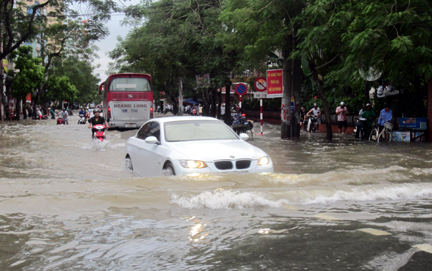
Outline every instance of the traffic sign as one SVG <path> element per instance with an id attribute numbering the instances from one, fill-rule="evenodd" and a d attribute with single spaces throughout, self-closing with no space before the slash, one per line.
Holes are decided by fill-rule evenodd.
<path id="1" fill-rule="evenodd" d="M 254 94 L 254 98 L 259 98 L 257 99 L 262 98 L 267 98 L 267 93 L 260 92 L 262 93 L 257 92 L 255 93 Z"/>
<path id="2" fill-rule="evenodd" d="M 268 89 L 267 93 L 269 98 L 283 97 L 283 70 L 281 69 L 277 69 L 275 70 L 267 70 L 267 79 L 266 81 L 268 85 Z"/>
<path id="3" fill-rule="evenodd" d="M 236 85 L 235 90 L 236 94 L 240 96 L 245 95 L 247 92 L 247 86 L 245 84 L 241 83 L 240 83 Z"/>
<path id="4" fill-rule="evenodd" d="M 267 89 L 267 85 L 266 80 L 264 77 L 259 77 L 255 79 L 254 85 L 256 90 L 262 92 L 266 90 Z"/>

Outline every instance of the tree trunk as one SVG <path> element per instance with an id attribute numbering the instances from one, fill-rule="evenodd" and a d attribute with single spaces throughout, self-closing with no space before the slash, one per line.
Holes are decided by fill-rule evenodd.
<path id="1" fill-rule="evenodd" d="M 293 82 L 292 95 L 294 98 L 294 105 L 295 109 L 292 119 L 293 134 L 292 132 L 293 137 L 300 137 L 300 118 L 301 96 L 301 90 L 302 76 L 301 59 L 297 58 L 293 60 Z"/>
<path id="2" fill-rule="evenodd" d="M 317 70 L 316 71 L 315 61 L 313 58 L 312 60 L 308 60 L 309 62 L 309 66 L 312 73 L 314 79 L 317 84 L 318 89 L 324 109 L 324 113 L 326 120 L 326 129 L 327 133 L 326 138 L 328 142 L 332 142 L 332 129 L 330 119 L 330 112 L 327 100 L 326 99 L 323 87 L 323 83 L 324 77 L 320 75 L 319 74 Z"/>
<path id="3" fill-rule="evenodd" d="M 221 119 L 221 113 L 222 97 L 222 88 L 219 89 L 221 90 L 217 93 L 218 101 L 217 115 L 217 119 Z"/>
<path id="4" fill-rule="evenodd" d="M 201 90 L 203 102 L 203 106 L 202 115 L 204 116 L 208 116 L 209 114 L 209 99 L 210 101 L 209 93 L 209 89 L 207 88 L 202 88 Z"/>
<path id="5" fill-rule="evenodd" d="M 27 104 L 23 105 L 22 111 L 23 113 L 23 119 L 27 119 L 27 114 L 26 105 Z M 26 101 L 26 99 L 23 100 Z"/>
<path id="6" fill-rule="evenodd" d="M 179 81 L 179 108 L 178 115 L 181 116 L 183 115 L 183 78 L 180 78 Z"/>
<path id="7" fill-rule="evenodd" d="M 291 125 L 290 127 L 291 116 L 290 103 L 292 83 L 292 60 L 288 59 L 289 55 L 289 52 L 284 52 L 283 73 L 283 93 L 281 113 L 282 115 L 281 134 L 281 138 L 284 139 L 290 137 L 290 131 Z"/>
<path id="8" fill-rule="evenodd" d="M 211 106 L 210 110 L 211 108 L 210 115 L 212 117 L 216 117 L 216 103 L 217 97 L 216 92 L 217 94 L 217 89 L 213 87 L 212 89 L 211 87 Z"/>
<path id="9" fill-rule="evenodd" d="M 232 84 L 230 79 L 228 78 L 227 78 L 228 80 L 225 87 L 226 89 L 225 109 L 224 122 L 228 125 L 232 125 L 231 116 L 231 105 L 230 96 L 231 84 Z"/>
<path id="10" fill-rule="evenodd" d="M 16 113 L 17 116 L 17 120 L 20 120 L 21 118 L 21 99 L 17 98 L 16 109 L 14 113 Z"/>

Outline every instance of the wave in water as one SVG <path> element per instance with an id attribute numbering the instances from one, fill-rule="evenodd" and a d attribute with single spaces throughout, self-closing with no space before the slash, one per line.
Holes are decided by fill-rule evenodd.
<path id="1" fill-rule="evenodd" d="M 345 186 L 340 188 L 322 187 L 316 187 L 308 189 L 297 189 L 281 191 L 281 190 L 269 192 L 247 192 L 228 190 L 218 190 L 213 192 L 207 191 L 201 193 L 197 195 L 181 196 L 175 193 L 171 194 L 171 204 L 176 204 L 183 208 L 190 209 L 206 208 L 211 209 L 240 209 L 260 207 L 280 208 L 286 205 L 328 204 L 341 201 L 362 202 L 384 200 L 426 199 L 432 197 L 432 184 L 401 184 L 397 185 L 370 185 L 351 187 L 353 186 Z"/>

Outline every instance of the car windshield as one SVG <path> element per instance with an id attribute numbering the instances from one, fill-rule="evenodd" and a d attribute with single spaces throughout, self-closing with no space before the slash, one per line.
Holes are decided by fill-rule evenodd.
<path id="1" fill-rule="evenodd" d="M 164 123 L 165 137 L 166 142 L 192 141 L 199 140 L 219 140 L 234 139 L 238 139 L 237 135 L 223 123 L 219 121 L 207 120 L 200 120 L 196 120 L 184 121 L 175 121 Z"/>

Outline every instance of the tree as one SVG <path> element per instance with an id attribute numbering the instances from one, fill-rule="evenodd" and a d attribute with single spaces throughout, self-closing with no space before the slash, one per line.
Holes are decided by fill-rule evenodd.
<path id="1" fill-rule="evenodd" d="M 218 19 L 221 9 L 221 2 L 212 0 L 202 0 L 194 2 L 175 2 L 163 0 L 141 6 L 137 6 L 129 11 L 130 16 L 135 17 L 145 16 L 146 20 L 144 25 L 132 31 L 124 41 L 120 41 L 119 46 L 109 55 L 116 60 L 115 68 L 118 70 L 141 71 L 145 70 L 152 74 L 156 92 L 164 91 L 168 99 L 175 104 L 179 88 L 182 82 L 194 97 L 200 95 L 204 102 L 203 114 L 216 114 L 216 88 L 227 85 L 228 91 L 230 87 L 229 72 L 233 70 L 237 54 L 228 50 L 219 35 L 222 24 Z M 197 75 L 209 73 L 212 79 L 212 84 L 210 88 L 201 88 L 193 92 L 189 90 L 197 88 L 194 78 Z M 210 103 L 213 110 L 209 113 Z"/>
<path id="2" fill-rule="evenodd" d="M 326 108 L 325 92 L 323 88 L 324 78 L 330 82 L 342 86 L 356 84 L 363 74 L 372 71 L 382 75 L 381 79 L 390 80 L 394 85 L 405 86 L 414 82 L 420 77 L 427 79 L 432 77 L 432 57 L 430 13 L 432 6 L 430 2 L 417 0 L 396 2 L 387 0 L 378 2 L 372 0 L 357 2 L 347 1 L 331 2 L 315 0 L 309 2 L 307 7 L 298 18 L 298 22 L 301 26 L 298 36 L 302 38 L 295 56 L 302 55 L 308 59 L 310 69 L 320 91 L 324 106 Z M 327 138 L 331 141 L 331 134 L 328 130 Z M 328 120 L 329 114 L 325 113 Z"/>
<path id="3" fill-rule="evenodd" d="M 43 79 L 44 75 L 44 69 L 41 65 L 41 59 L 32 57 L 32 47 L 28 46 L 21 46 L 18 50 L 11 55 L 15 63 L 15 69 L 19 72 L 10 71 L 10 76 L 13 76 L 12 83 L 13 90 L 12 94 L 18 101 L 16 105 L 16 111 L 19 120 L 21 111 L 20 106 L 20 101 L 25 100 L 25 97 L 30 93 L 35 90 Z"/>
<path id="4" fill-rule="evenodd" d="M 76 87 L 72 84 L 71 83 L 69 77 L 65 76 L 50 76 L 46 82 L 47 90 L 47 91 L 45 95 L 49 97 L 49 100 L 70 101 L 68 102 L 76 100 L 79 93 Z"/>
<path id="5" fill-rule="evenodd" d="M 81 59 L 79 55 L 72 55 L 72 54 L 63 60 L 57 58 L 53 63 L 53 67 L 50 71 L 48 80 L 49 82 L 51 77 L 56 77 L 58 78 L 65 77 L 69 78 L 69 83 L 75 86 L 77 92 L 75 97 L 68 99 L 68 101 L 75 101 L 81 104 L 85 103 L 89 103 L 95 101 L 98 96 L 98 86 L 99 78 L 98 78 L 92 74 L 94 68 L 91 62 L 92 58 L 85 60 Z M 47 101 L 50 100 L 51 94 L 51 89 L 47 81 L 47 92 L 43 99 Z"/>
<path id="6" fill-rule="evenodd" d="M 267 0 L 263 1 L 245 0 L 227 0 L 224 5 L 221 19 L 226 26 L 231 30 L 227 35 L 227 42 L 232 46 L 236 46 L 244 50 L 242 62 L 251 65 L 255 68 L 261 68 L 263 62 L 267 62 L 270 56 L 279 55 L 282 61 L 284 94 L 282 100 L 283 108 L 283 122 L 281 126 L 281 137 L 286 138 L 290 136 L 289 129 L 295 128 L 293 135 L 298 136 L 300 131 L 298 125 L 299 121 L 294 119 L 289 108 L 291 96 L 296 96 L 296 101 L 300 101 L 301 74 L 300 61 L 296 58 L 292 59 L 291 54 L 297 43 L 296 34 L 297 28 L 294 19 L 301 11 L 304 6 L 303 1 L 273 1 Z M 288 116 L 284 116 L 287 111 L 289 112 Z"/>

